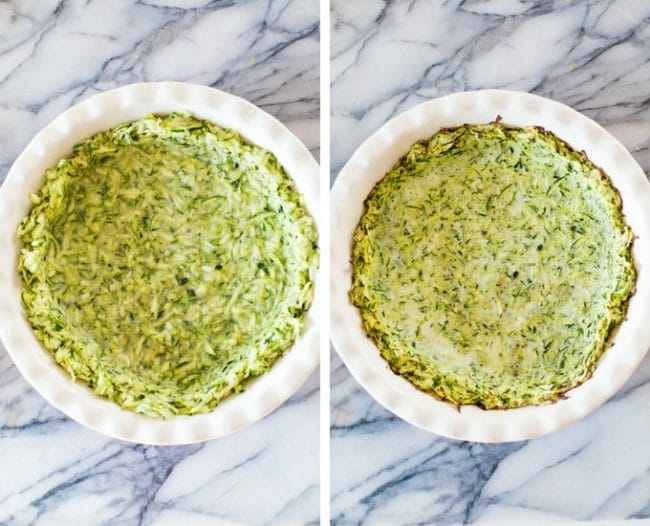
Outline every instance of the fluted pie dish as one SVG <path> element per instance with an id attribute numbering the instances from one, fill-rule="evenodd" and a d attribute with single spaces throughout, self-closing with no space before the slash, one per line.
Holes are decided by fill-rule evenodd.
<path id="1" fill-rule="evenodd" d="M 627 151 L 595 123 L 561 104 L 524 93 L 485 91 L 452 95 L 423 104 L 389 122 L 361 146 L 341 172 L 333 190 L 332 239 L 332 328 L 334 344 L 355 377 L 386 407 L 413 424 L 450 437 L 482 441 L 504 441 L 528 438 L 558 429 L 598 406 L 627 379 L 650 345 L 649 334 L 642 321 L 643 297 L 648 299 L 644 268 L 648 252 L 645 237 L 650 222 L 642 199 L 648 196 L 648 182 Z"/>
<path id="2" fill-rule="evenodd" d="M 6 218 L 0 242 L 7 261 L 0 275 L 3 342 L 21 372 L 48 401 L 83 424 L 124 440 L 161 444 L 194 442 L 227 434 L 257 420 L 288 398 L 314 369 L 318 361 L 316 309 L 318 254 L 317 210 L 318 167 L 308 151 L 284 126 L 262 111 L 237 97 L 206 87 L 172 82 L 135 84 L 97 95 L 63 113 L 35 137 L 12 167 L 0 195 Z"/>

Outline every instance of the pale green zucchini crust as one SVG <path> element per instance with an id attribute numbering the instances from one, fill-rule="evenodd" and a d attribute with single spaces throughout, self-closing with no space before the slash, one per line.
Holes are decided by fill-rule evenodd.
<path id="1" fill-rule="evenodd" d="M 419 389 L 456 405 L 474 404 L 489 409 L 550 403 L 591 376 L 612 332 L 624 318 L 629 298 L 635 287 L 636 274 L 631 249 L 633 236 L 623 217 L 620 198 L 607 176 L 586 158 L 551 133 L 537 127 L 511 128 L 495 123 L 442 130 L 426 141 L 416 144 L 372 190 L 353 237 L 351 302 L 359 308 L 364 327 L 394 372 L 406 378 Z"/>
<path id="2" fill-rule="evenodd" d="M 243 390 L 245 379 L 262 374 L 295 342 L 302 329 L 304 315 L 311 303 L 317 260 L 317 229 L 290 177 L 271 153 L 244 140 L 238 133 L 182 113 L 163 116 L 148 116 L 95 135 L 75 146 L 72 154 L 45 172 L 46 181 L 39 193 L 31 196 L 35 206 L 19 226 L 18 234 L 24 245 L 19 258 L 25 313 L 37 337 L 71 377 L 88 385 L 95 393 L 133 411 L 156 417 L 209 412 L 229 394 Z"/>

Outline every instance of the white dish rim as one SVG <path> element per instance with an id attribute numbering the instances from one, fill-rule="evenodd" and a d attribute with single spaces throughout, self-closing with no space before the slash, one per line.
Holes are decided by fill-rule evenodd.
<path id="1" fill-rule="evenodd" d="M 331 337 L 338 354 L 357 381 L 384 407 L 404 420 L 418 427 L 449 438 L 482 442 L 507 442 L 529 439 L 556 431 L 592 412 L 614 394 L 632 374 L 645 355 L 650 344 L 650 325 L 643 319 L 650 301 L 650 187 L 643 171 L 628 151 L 597 123 L 562 103 L 524 92 L 491 89 L 455 93 L 421 103 L 384 124 L 358 148 L 339 173 L 331 193 L 331 276 L 330 295 Z M 623 197 L 623 211 L 636 236 L 633 251 L 638 273 L 636 292 L 630 301 L 627 317 L 613 339 L 614 345 L 604 352 L 592 377 L 568 392 L 566 398 L 547 405 L 504 410 L 484 410 L 475 406 L 456 407 L 419 391 L 405 379 L 393 373 L 363 330 L 358 310 L 349 302 L 348 293 L 351 282 L 351 236 L 363 210 L 363 201 L 371 189 L 416 141 L 428 138 L 442 128 L 495 121 L 499 115 L 503 124 L 519 127 L 533 125 L 542 127 L 554 133 L 578 151 L 584 150 L 592 161 L 606 172 Z"/>
<path id="2" fill-rule="evenodd" d="M 256 422 L 274 410 L 295 393 L 319 364 L 319 310 L 324 287 L 322 272 L 317 273 L 314 301 L 306 316 L 302 334 L 268 372 L 247 382 L 245 391 L 228 398 L 209 413 L 189 416 L 175 416 L 162 421 L 122 409 L 116 404 L 97 396 L 86 386 L 71 381 L 37 340 L 24 316 L 20 296 L 20 280 L 17 270 L 19 242 L 15 233 L 18 223 L 31 207 L 28 194 L 39 189 L 43 182 L 43 172 L 59 159 L 70 154 L 73 145 L 95 133 L 138 118 L 150 113 L 161 114 L 184 111 L 238 132 L 248 140 L 272 152 L 294 181 L 318 227 L 322 231 L 319 210 L 319 165 L 298 138 L 275 118 L 244 99 L 211 87 L 181 82 L 164 81 L 131 84 L 97 94 L 61 113 L 34 137 L 13 164 L 0 190 L 0 215 L 4 218 L 0 228 L 0 251 L 3 255 L 0 271 L 0 339 L 22 375 L 52 405 L 82 425 L 114 438 L 132 442 L 157 445 L 173 445 L 200 442 L 230 434 Z"/>

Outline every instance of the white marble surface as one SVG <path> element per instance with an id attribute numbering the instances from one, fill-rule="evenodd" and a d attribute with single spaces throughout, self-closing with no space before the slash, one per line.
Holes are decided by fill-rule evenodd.
<path id="1" fill-rule="evenodd" d="M 384 1 L 373 0 L 332 0 L 332 166 L 333 178 L 358 145 L 387 120 L 424 100 L 456 91 L 486 88 L 505 88 L 529 91 L 567 103 L 605 126 L 630 149 L 647 174 L 650 168 L 650 3 L 646 0 L 565 0 L 530 2 L 513 0 Z M 604 406 L 580 422 L 550 436 L 526 442 L 486 445 L 447 440 L 409 426 L 376 404 L 351 377 L 337 356 L 332 357 L 332 518 L 334 524 L 562 524 L 569 520 L 601 521 L 650 517 L 650 355 L 623 389 Z"/>
<path id="2" fill-rule="evenodd" d="M 314 154 L 318 154 L 319 70 L 319 9 L 317 0 L 258 0 L 237 2 L 189 0 L 106 0 L 57 2 L 16 0 L 0 6 L 0 180 L 28 140 L 59 112 L 94 93 L 128 83 L 145 80 L 179 80 L 211 85 L 244 97 L 279 118 L 303 140 Z M 4 349 L 0 349 L 0 523 L 12 525 L 89 524 L 305 524 L 319 521 L 319 460 L 318 373 L 314 374 L 297 394 L 270 416 L 238 434 L 198 445 L 175 447 L 150 447 L 111 440 L 78 425 L 47 404 L 20 376 Z"/>

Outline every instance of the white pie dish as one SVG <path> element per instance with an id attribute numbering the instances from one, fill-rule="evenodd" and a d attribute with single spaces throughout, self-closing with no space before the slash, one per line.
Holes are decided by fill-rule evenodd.
<path id="1" fill-rule="evenodd" d="M 558 430 L 593 411 L 617 391 L 640 363 L 650 345 L 650 325 L 646 323 L 650 293 L 650 186 L 642 170 L 624 147 L 599 125 L 563 104 L 526 93 L 495 90 L 483 90 L 453 94 L 423 103 L 389 121 L 360 146 L 341 171 L 332 189 L 331 232 L 331 330 L 334 346 L 353 376 L 381 405 L 413 425 L 450 438 L 486 442 L 502 442 L 528 439 Z M 638 272 L 636 293 L 630 301 L 627 318 L 621 325 L 613 340 L 614 345 L 603 354 L 592 377 L 566 394 L 566 398 L 547 405 L 504 410 L 484 410 L 475 406 L 456 407 L 418 390 L 405 379 L 393 373 L 363 329 L 359 311 L 349 301 L 348 294 L 351 284 L 351 237 L 363 211 L 363 202 L 373 187 L 417 141 L 428 138 L 443 128 L 494 121 L 500 115 L 504 124 L 514 126 L 542 126 L 570 144 L 576 151 L 584 150 L 595 164 L 605 170 L 622 196 L 624 215 L 636 236 L 633 253 Z"/>
<path id="2" fill-rule="evenodd" d="M 314 301 L 306 316 L 302 334 L 290 349 L 264 374 L 247 382 L 245 392 L 227 398 L 210 413 L 190 416 L 175 416 L 162 421 L 122 409 L 116 404 L 97 396 L 86 386 L 72 381 L 64 370 L 55 363 L 49 352 L 40 345 L 24 315 L 20 296 L 21 282 L 17 268 L 20 245 L 16 232 L 18 224 L 31 208 L 29 194 L 42 187 L 45 170 L 70 153 L 73 145 L 98 132 L 141 117 L 149 113 L 164 114 L 177 111 L 189 112 L 195 116 L 235 130 L 251 142 L 272 152 L 293 179 L 310 212 L 317 222 L 319 217 L 319 166 L 307 149 L 292 133 L 273 117 L 243 99 L 208 87 L 178 82 L 154 82 L 129 85 L 94 96 L 62 113 L 34 137 L 12 166 L 0 191 L 0 213 L 3 219 L 0 229 L 0 252 L 3 256 L 0 266 L 0 337 L 20 372 L 47 401 L 81 424 L 115 438 L 147 444 L 177 444 L 198 442 L 232 433 L 264 417 L 291 396 L 317 367 L 319 361 L 318 306 L 323 285 L 320 272 L 317 277 Z"/>

